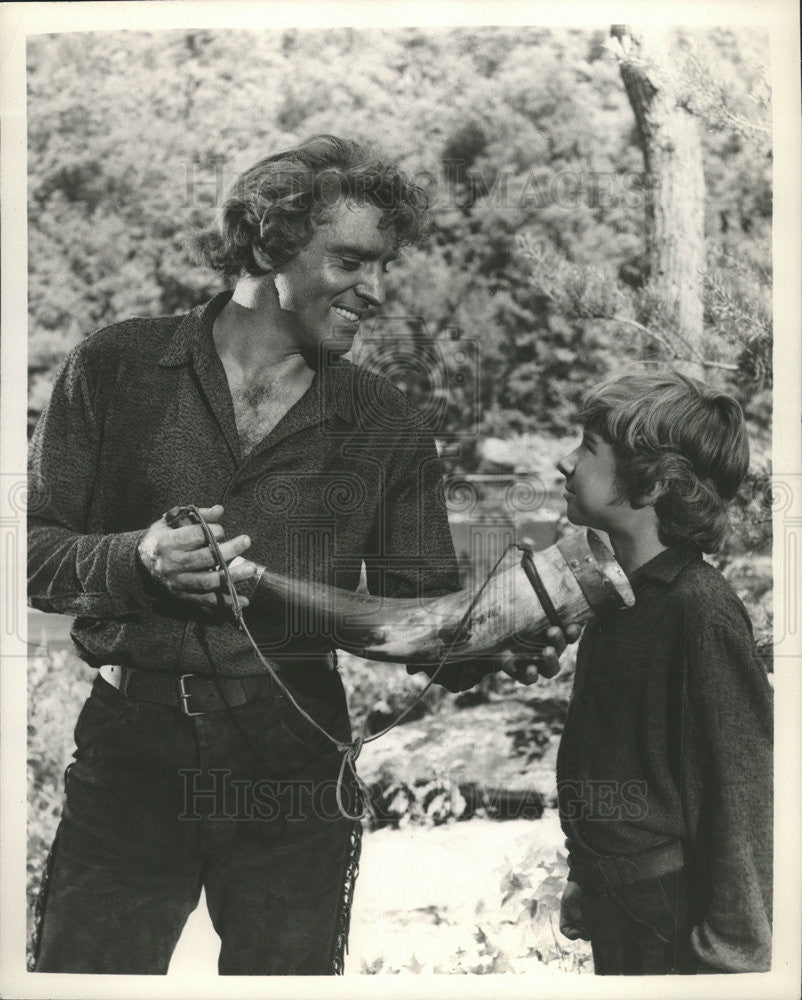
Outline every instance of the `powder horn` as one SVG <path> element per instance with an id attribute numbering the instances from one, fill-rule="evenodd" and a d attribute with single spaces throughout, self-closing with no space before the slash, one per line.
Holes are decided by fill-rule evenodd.
<path id="1" fill-rule="evenodd" d="M 276 606 L 277 600 L 293 610 L 293 617 L 302 616 L 304 632 L 329 636 L 335 646 L 367 659 L 424 665 L 483 657 L 512 647 L 536 650 L 546 644 L 543 634 L 553 623 L 565 628 L 634 604 L 634 597 L 625 573 L 596 533 L 589 531 L 573 533 L 541 552 L 512 548 L 485 583 L 473 591 L 464 590 L 433 598 L 386 598 L 288 578 L 262 567 L 249 603 L 252 610 Z"/>
<path id="2" fill-rule="evenodd" d="M 274 612 L 278 602 L 285 607 L 299 635 L 329 636 L 335 646 L 367 659 L 423 665 L 485 657 L 510 648 L 536 650 L 545 644 L 544 633 L 551 625 L 579 624 L 634 604 L 635 600 L 626 575 L 596 532 L 574 532 L 543 551 L 510 548 L 487 580 L 473 591 L 463 590 L 432 598 L 384 598 L 284 576 L 257 564 L 257 581 L 249 599 L 249 613 Z M 172 527 L 198 522 L 197 507 L 175 507 L 164 516 Z"/>

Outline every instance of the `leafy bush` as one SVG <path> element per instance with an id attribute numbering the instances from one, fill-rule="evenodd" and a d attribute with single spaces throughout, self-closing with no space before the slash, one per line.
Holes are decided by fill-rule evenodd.
<path id="1" fill-rule="evenodd" d="M 477 930 L 477 938 L 482 954 L 491 956 L 493 964 L 507 967 L 492 970 L 516 972 L 534 971 L 533 962 L 549 965 L 556 963 L 563 972 L 592 972 L 592 962 L 589 943 L 584 941 L 570 941 L 559 932 L 560 903 L 568 872 L 567 855 L 563 848 L 558 848 L 552 853 L 532 849 L 504 875 L 500 886 L 501 896 L 499 915 Z"/>
<path id="2" fill-rule="evenodd" d="M 428 677 L 422 673 L 409 675 L 402 664 L 372 662 L 340 651 L 338 657 L 349 706 L 354 734 L 372 734 L 378 732 L 399 716 L 402 711 L 411 707 L 428 682 Z M 405 717 L 405 721 L 411 721 L 437 709 L 450 696 L 445 689 L 435 684 L 426 693 L 423 698 Z"/>
<path id="3" fill-rule="evenodd" d="M 496 974 L 538 974 L 547 965 L 569 973 L 591 973 L 593 968 L 589 942 L 569 941 L 559 931 L 560 902 L 567 875 L 567 857 L 562 849 L 549 846 L 530 850 L 523 859 L 505 871 L 499 885 L 497 899 L 478 901 L 473 917 L 472 933 L 465 927 L 464 942 L 442 962 L 420 961 L 414 953 L 404 961 L 388 959 L 384 953 L 362 961 L 361 974 L 382 974 L 435 973 L 473 975 Z M 436 910 L 433 923 L 447 922 L 448 916 Z"/>

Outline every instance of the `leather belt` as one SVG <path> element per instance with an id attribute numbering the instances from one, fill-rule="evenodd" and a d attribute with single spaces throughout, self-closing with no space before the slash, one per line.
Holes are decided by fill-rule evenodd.
<path id="1" fill-rule="evenodd" d="M 571 878 L 584 888 L 595 890 L 606 890 L 673 873 L 683 869 L 685 862 L 684 852 L 681 841 L 677 840 L 660 844 L 655 847 L 635 854 L 607 858 L 584 856 L 578 857 L 572 850 L 569 854 L 569 863 Z"/>
<path id="2" fill-rule="evenodd" d="M 116 665 L 105 665 L 100 667 L 99 675 L 129 698 L 177 708 L 185 715 L 191 717 L 237 707 L 250 702 L 266 698 L 272 694 L 271 678 L 267 675 L 238 678 L 214 677 L 190 673 L 180 674 L 157 673 Z"/>

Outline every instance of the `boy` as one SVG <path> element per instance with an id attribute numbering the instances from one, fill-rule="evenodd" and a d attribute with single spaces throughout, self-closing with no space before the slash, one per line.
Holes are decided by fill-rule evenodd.
<path id="1" fill-rule="evenodd" d="M 747 469 L 749 454 L 742 413 L 735 399 L 672 371 L 628 371 L 608 378 L 585 394 L 581 416 L 584 433 L 580 445 L 560 462 L 570 522 L 606 531 L 636 595 L 636 606 L 587 625 L 579 647 L 573 696 L 559 750 L 557 776 L 561 822 L 568 841 L 570 873 L 562 903 L 561 929 L 568 938 L 590 938 L 596 975 L 766 971 L 771 965 L 772 822 L 772 711 L 770 686 L 754 650 L 748 613 L 721 575 L 701 555 L 719 549 L 727 524 L 726 505 L 735 495 Z"/>

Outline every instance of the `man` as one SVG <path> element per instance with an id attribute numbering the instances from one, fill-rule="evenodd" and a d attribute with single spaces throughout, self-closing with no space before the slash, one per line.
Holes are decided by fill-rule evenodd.
<path id="1" fill-rule="evenodd" d="M 246 608 L 256 569 L 248 557 L 292 577 L 355 589 L 364 563 L 371 592 L 393 596 L 439 593 L 459 588 L 434 443 L 405 396 L 384 380 L 342 360 L 363 320 L 384 302 L 384 273 L 402 247 L 418 242 L 426 225 L 426 198 L 400 172 L 351 142 L 323 135 L 257 163 L 240 178 L 220 211 L 219 228 L 199 239 L 199 251 L 236 286 L 184 316 L 134 319 L 97 332 L 68 354 L 32 443 L 30 476 L 35 498 L 29 522 L 29 595 L 35 608 L 76 615 L 73 635 L 79 654 L 100 672 L 76 726 L 76 760 L 67 773 L 65 807 L 41 895 L 37 971 L 164 974 L 183 926 L 203 887 L 212 921 L 222 941 L 218 970 L 224 974 L 322 974 L 341 971 L 359 848 L 358 802 L 352 785 L 338 778 L 351 729 L 331 641 L 314 623 L 298 623 L 285 607 L 266 617 Z M 302 715 L 271 677 L 230 614 L 218 560 L 199 525 L 171 527 L 162 513 L 189 502 L 199 506 L 246 607 L 245 619 L 260 649 L 309 717 Z M 495 663 L 452 671 L 451 686 L 471 685 Z"/>

